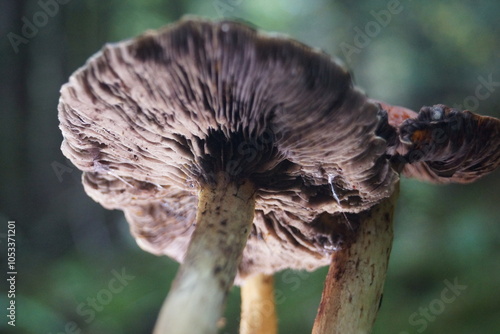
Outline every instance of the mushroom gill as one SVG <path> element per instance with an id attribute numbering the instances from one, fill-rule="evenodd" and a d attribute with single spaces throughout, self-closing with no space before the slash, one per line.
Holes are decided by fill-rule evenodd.
<path id="1" fill-rule="evenodd" d="M 253 230 L 260 231 L 261 238 L 251 237 L 239 271 L 246 275 L 254 273 L 251 249 L 273 249 L 257 267 L 269 273 L 286 267 L 311 270 L 328 263 L 330 253 L 335 247 L 324 243 L 336 231 L 321 231 L 325 238 L 314 236 L 314 223 L 319 215 L 326 213 L 345 220 L 338 212 L 359 212 L 369 208 L 391 194 L 398 177 L 385 157 L 386 141 L 375 133 L 380 121 L 379 109 L 353 86 L 348 72 L 322 53 L 290 39 L 268 36 L 238 23 L 186 20 L 156 32 L 150 32 L 129 41 L 106 46 L 73 75 L 61 91 L 60 118 L 64 138 L 63 151 L 84 173 L 83 180 L 87 194 L 106 207 L 123 210 L 140 245 L 146 250 L 182 261 L 193 227 L 199 186 L 212 183 L 219 171 L 235 180 L 249 179 L 256 187 L 256 215 Z"/>

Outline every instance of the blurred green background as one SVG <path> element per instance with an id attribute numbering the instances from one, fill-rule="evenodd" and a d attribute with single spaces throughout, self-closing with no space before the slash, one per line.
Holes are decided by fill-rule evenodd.
<path id="1" fill-rule="evenodd" d="M 0 333 L 151 333 L 157 314 L 177 268 L 173 261 L 151 255 L 140 250 L 130 235 L 122 213 L 107 211 L 86 196 L 80 183 L 80 172 L 63 157 L 59 149 L 62 137 L 58 128 L 57 114 L 58 90 L 72 73 L 107 42 L 119 41 L 172 22 L 189 13 L 217 19 L 224 17 L 244 20 L 263 30 L 284 33 L 309 45 L 320 48 L 340 59 L 351 69 L 356 83 L 371 97 L 418 110 L 421 106 L 439 103 L 465 108 L 500 118 L 500 1 L 407 1 L 205 0 L 109 0 L 59 0 L 59 6 L 45 7 L 51 0 L 3 0 L 0 4 L 1 99 L 0 130 L 0 240 L 2 269 Z M 373 333 L 500 333 L 500 175 L 498 171 L 471 185 L 434 186 L 404 179 L 395 223 L 395 240 L 382 307 Z M 309 333 L 315 316 L 326 272 L 324 268 L 313 273 L 287 271 L 276 276 L 280 333 Z M 6 325 L 6 233 L 8 219 L 17 221 L 17 315 L 16 328 Z M 226 313 L 227 325 L 220 333 L 237 333 L 239 310 L 239 288 L 233 288 Z M 445 280 L 467 286 L 452 303 L 440 302 Z M 108 295 L 110 280 L 123 269 L 130 279 L 119 293 Z M 40 26 L 27 37 L 23 37 L 23 25 L 36 19 Z M 93 314 L 89 303 L 94 298 L 107 299 Z"/>

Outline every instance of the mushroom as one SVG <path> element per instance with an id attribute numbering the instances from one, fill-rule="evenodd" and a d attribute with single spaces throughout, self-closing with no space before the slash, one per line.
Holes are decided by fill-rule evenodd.
<path id="1" fill-rule="evenodd" d="M 351 279 L 360 276 L 363 282 L 374 275 L 378 283 L 358 290 L 368 297 L 352 304 L 342 288 L 326 298 L 351 305 L 336 314 L 346 314 L 366 303 L 370 309 L 362 326 L 350 329 L 370 330 L 378 307 L 392 238 L 392 211 L 396 196 L 400 170 L 410 163 L 423 161 L 432 154 L 413 159 L 410 153 L 420 149 L 421 130 L 430 126 L 425 113 L 408 113 L 406 122 L 393 110 L 369 99 L 353 86 L 349 73 L 325 54 L 288 38 L 264 34 L 241 24 L 227 21 L 213 22 L 197 19 L 186 19 L 157 31 L 150 31 L 132 40 L 107 45 L 71 76 L 69 82 L 62 87 L 59 108 L 60 127 L 64 138 L 61 151 L 82 171 L 85 192 L 106 208 L 123 210 L 139 246 L 148 252 L 171 257 L 182 264 L 160 313 L 154 333 L 215 333 L 228 291 L 234 283 L 243 285 L 243 315 L 241 331 L 245 333 L 276 332 L 274 316 L 263 317 L 264 313 L 274 314 L 271 274 L 286 268 L 312 270 L 332 263 L 330 272 L 343 263 L 350 266 L 341 280 L 350 286 L 364 283 Z M 353 256 L 371 263 L 376 271 L 350 265 Z M 365 242 L 371 243 L 378 254 L 367 254 Z M 271 306 L 251 312 L 254 304 Z M 322 303 L 321 314 L 328 314 L 327 302 Z M 447 148 L 439 146 L 439 153 L 447 152 Z"/>

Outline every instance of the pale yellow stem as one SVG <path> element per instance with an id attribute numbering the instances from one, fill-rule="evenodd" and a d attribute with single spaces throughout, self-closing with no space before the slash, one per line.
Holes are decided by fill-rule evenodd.
<path id="1" fill-rule="evenodd" d="M 241 288 L 241 296 L 242 300 L 240 328 L 240 334 L 277 334 L 277 321 L 274 298 L 274 283 L 273 276 L 262 274 L 258 274 L 247 278 Z"/>

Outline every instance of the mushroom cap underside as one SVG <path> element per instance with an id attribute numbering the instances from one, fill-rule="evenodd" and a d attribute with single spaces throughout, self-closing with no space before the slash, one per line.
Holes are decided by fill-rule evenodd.
<path id="1" fill-rule="evenodd" d="M 404 162 L 403 175 L 434 183 L 470 183 L 496 170 L 500 165 L 500 120 L 492 117 L 479 115 L 467 110 L 462 111 L 443 105 L 438 105 L 422 107 L 417 116 L 406 120 L 399 126 L 398 130 L 400 139 L 398 149 L 401 155 L 396 159 Z"/>
<path id="2" fill-rule="evenodd" d="M 249 179 L 256 185 L 256 211 L 253 230 L 245 250 L 240 273 L 269 272 L 286 268 L 311 269 L 328 264 L 331 252 L 342 244 L 342 226 L 356 219 L 351 214 L 367 210 L 391 194 L 398 179 L 386 154 L 387 142 L 377 133 L 385 119 L 379 107 L 353 86 L 349 73 L 323 53 L 286 38 L 263 34 L 239 23 L 221 21 L 185 20 L 155 32 L 150 32 L 131 40 L 106 46 L 73 75 L 61 91 L 59 114 L 63 136 L 62 152 L 84 173 L 83 181 L 87 194 L 107 208 L 123 210 L 139 243 L 145 250 L 182 260 L 193 228 L 199 187 L 214 181 L 214 175 L 222 172 L 235 181 Z"/>

